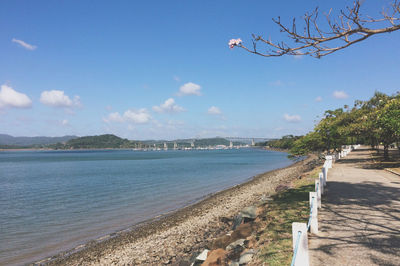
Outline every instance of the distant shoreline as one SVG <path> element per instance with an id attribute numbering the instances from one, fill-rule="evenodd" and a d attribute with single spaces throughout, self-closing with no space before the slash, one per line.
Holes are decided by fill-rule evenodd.
<path id="1" fill-rule="evenodd" d="M 99 148 L 81 149 L 60 149 L 42 148 L 24 148 L 18 149 L 14 148 L 12 149 L 0 149 L 0 153 L 2 151 L 81 151 L 89 151 L 94 150 L 92 151 L 107 150 L 133 150 L 129 148 Z"/>
<path id="2" fill-rule="evenodd" d="M 19 148 L 5 149 L 1 149 L 0 147 L 0 152 L 9 151 L 97 151 L 106 150 L 127 151 L 186 151 L 183 149 L 168 149 L 166 150 L 162 149 L 158 150 L 148 149 L 144 149 L 122 148 L 86 148 L 62 149 L 40 148 L 25 148 L 17 149 Z M 226 148 L 229 149 L 233 149 L 231 150 L 240 149 L 245 149 L 247 148 L 258 149 L 263 147 L 249 146 L 249 147 L 233 148 Z M 205 146 L 204 149 L 197 149 L 195 148 L 190 150 L 225 150 L 223 149 L 207 149 Z M 273 151 L 281 151 L 279 150 L 274 150 L 270 149 Z M 282 150 L 282 152 L 287 152 L 283 150 Z"/>
<path id="3" fill-rule="evenodd" d="M 162 241 L 177 256 L 187 256 L 205 246 L 209 241 L 209 237 L 205 238 L 204 235 L 215 236 L 225 227 L 220 223 L 221 218 L 234 216 L 239 210 L 260 199 L 263 194 L 269 195 L 274 193 L 274 189 L 279 185 L 297 177 L 303 172 L 307 162 L 311 160 L 309 157 L 302 161 L 296 162 L 286 167 L 260 174 L 245 182 L 213 194 L 209 195 L 197 202 L 172 212 L 161 215 L 130 227 L 125 230 L 114 233 L 89 242 L 76 248 L 36 262 L 35 264 L 63 265 L 92 264 L 111 264 L 115 258 L 119 264 L 160 264 L 169 254 L 158 254 L 154 257 L 147 253 L 153 251 L 155 246 L 158 253 L 165 250 L 159 245 Z M 129 257 L 125 252 L 133 252 Z"/>
<path id="4" fill-rule="evenodd" d="M 270 147 L 261 147 L 266 150 L 281 152 L 285 152 L 288 153 L 289 151 L 289 149 L 285 149 Z"/>
<path id="5" fill-rule="evenodd" d="M 15 137 L 5 134 L 0 134 L 0 150 L 8 150 L 12 151 L 23 150 L 72 150 L 90 149 L 91 150 L 114 149 L 118 150 L 122 149 L 143 150 L 160 150 L 171 149 L 188 150 L 196 148 L 207 149 L 241 148 L 251 146 L 244 142 L 232 141 L 222 137 L 185 139 L 167 140 L 130 140 L 111 134 L 107 134 L 87 136 L 80 137 L 76 136 L 50 137 Z"/>

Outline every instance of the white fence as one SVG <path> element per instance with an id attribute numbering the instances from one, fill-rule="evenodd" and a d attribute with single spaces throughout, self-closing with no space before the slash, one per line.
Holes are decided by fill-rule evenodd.
<path id="1" fill-rule="evenodd" d="M 318 211 L 322 206 L 322 196 L 324 193 L 324 187 L 326 186 L 328 179 L 328 172 L 330 168 L 332 168 L 334 161 L 346 157 L 353 149 L 357 149 L 360 145 L 345 146 L 342 151 L 338 153 L 333 155 L 329 155 L 325 156 L 325 161 L 320 174 L 319 172 L 319 178 L 315 182 L 315 192 L 309 192 L 310 209 L 310 213 L 308 223 L 292 223 L 293 249 L 293 255 L 292 259 L 291 266 L 309 266 L 308 241 L 308 231 L 314 234 L 318 234 Z"/>

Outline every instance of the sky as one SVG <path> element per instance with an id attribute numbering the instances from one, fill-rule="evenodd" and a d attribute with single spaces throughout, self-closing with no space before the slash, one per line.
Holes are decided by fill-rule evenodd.
<path id="1" fill-rule="evenodd" d="M 4 0 L 0 5 L 0 133 L 16 136 L 29 136 L 96 135 L 110 133 L 129 139 L 169 139 L 222 136 L 249 137 L 278 137 L 289 134 L 299 135 L 310 132 L 324 111 L 354 104 L 354 100 L 367 100 L 377 90 L 390 94 L 399 91 L 400 69 L 400 31 L 374 36 L 353 46 L 320 59 L 305 56 L 268 58 L 253 55 L 239 48 L 229 49 L 228 43 L 231 38 L 241 38 L 245 45 L 251 45 L 251 33 L 278 41 L 287 39 L 271 19 L 280 16 L 284 24 L 290 24 L 293 17 L 301 20 L 302 15 L 318 6 L 321 12 L 328 12 L 331 7 L 334 13 L 353 3 L 345 0 L 271 1 L 238 1 L 234 0 L 186 1 L 42 1 Z M 375 16 L 391 1 L 377 0 L 366 0 L 362 8 L 363 14 Z"/>

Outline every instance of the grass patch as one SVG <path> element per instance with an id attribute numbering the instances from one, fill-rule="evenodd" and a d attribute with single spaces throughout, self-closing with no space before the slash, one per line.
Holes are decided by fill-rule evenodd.
<path id="1" fill-rule="evenodd" d="M 373 150 L 371 154 L 371 156 L 374 160 L 373 164 L 374 168 L 378 169 L 391 168 L 389 169 L 396 171 L 394 172 L 398 172 L 400 168 L 400 153 L 398 149 L 390 149 L 389 152 L 389 159 L 385 160 L 383 156 L 384 155 L 383 150 L 380 149 L 379 151 L 377 150 Z"/>
<path id="2" fill-rule="evenodd" d="M 399 174 L 400 176 L 400 167 L 398 168 L 393 168 L 389 170 L 391 170 Z"/>
<path id="3" fill-rule="evenodd" d="M 262 223 L 257 237 L 260 250 L 259 254 L 261 261 L 268 265 L 290 265 L 292 257 L 292 222 L 307 222 L 309 215 L 309 192 L 314 191 L 315 180 L 318 176 L 320 169 L 315 169 L 305 178 L 293 182 L 294 188 L 277 194 L 273 197 L 273 201 L 268 202 L 261 215 Z"/>

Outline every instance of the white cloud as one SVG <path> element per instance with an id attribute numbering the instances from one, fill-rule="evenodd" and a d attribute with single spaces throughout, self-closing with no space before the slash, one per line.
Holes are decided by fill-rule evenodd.
<path id="1" fill-rule="evenodd" d="M 223 120 L 227 120 L 226 119 L 223 113 L 219 108 L 215 106 L 211 106 L 207 111 L 208 114 Z"/>
<path id="2" fill-rule="evenodd" d="M 294 115 L 284 114 L 284 116 L 283 117 L 285 121 L 292 123 L 296 123 L 301 121 L 301 117 L 298 115 Z"/>
<path id="3" fill-rule="evenodd" d="M 145 108 L 141 108 L 143 109 L 135 110 L 126 110 L 123 116 L 124 120 L 135 123 L 139 124 L 143 124 L 149 122 L 151 118 L 151 116 Z"/>
<path id="4" fill-rule="evenodd" d="M 284 85 L 284 84 L 281 80 L 277 80 L 273 82 L 268 83 L 270 84 L 268 85 L 279 87 Z"/>
<path id="5" fill-rule="evenodd" d="M 28 108 L 32 106 L 32 102 L 30 98 L 25 94 L 16 91 L 11 87 L 5 84 L 1 86 L 0 95 L 0 108 L 6 107 L 23 108 Z"/>
<path id="6" fill-rule="evenodd" d="M 36 49 L 38 47 L 33 45 L 32 45 L 25 42 L 24 41 L 13 38 L 12 41 L 13 42 L 17 43 L 18 44 L 22 47 L 28 50 L 32 50 L 31 51 Z"/>
<path id="7" fill-rule="evenodd" d="M 164 128 L 170 130 L 177 130 L 179 127 L 179 129 L 183 129 L 184 125 L 185 125 L 184 121 L 173 120 L 169 120 L 164 124 L 157 122 L 156 126 L 160 128 Z"/>
<path id="8" fill-rule="evenodd" d="M 166 124 L 173 126 L 180 126 L 185 124 L 185 123 L 184 121 L 174 120 L 170 120 L 166 122 L 168 123 Z"/>
<path id="9" fill-rule="evenodd" d="M 317 102 L 321 102 L 323 100 L 321 96 L 319 96 L 315 98 L 316 103 Z"/>
<path id="10" fill-rule="evenodd" d="M 69 124 L 69 121 L 66 119 L 65 119 L 61 121 L 61 125 L 66 126 L 70 125 Z"/>
<path id="11" fill-rule="evenodd" d="M 44 91 L 41 93 L 40 102 L 46 105 L 54 107 L 67 107 L 80 106 L 80 97 L 76 95 L 72 101 L 69 96 L 64 94 L 64 91 L 58 90 L 52 90 L 50 91 Z"/>
<path id="12" fill-rule="evenodd" d="M 222 115 L 222 114 L 221 110 L 217 107 L 215 106 L 211 106 L 208 110 L 208 114 L 213 115 Z"/>
<path id="13" fill-rule="evenodd" d="M 111 113 L 105 118 L 103 118 L 103 122 L 104 121 L 108 123 L 113 122 L 123 122 L 124 120 L 122 116 L 117 112 L 113 112 L 115 113 Z"/>
<path id="14" fill-rule="evenodd" d="M 152 118 L 147 109 L 143 108 L 142 109 L 136 110 L 132 109 L 125 111 L 123 115 L 122 115 L 117 112 L 111 113 L 105 118 L 103 118 L 103 121 L 107 123 L 115 122 L 119 122 L 120 123 L 125 122 L 137 124 L 143 124 L 148 123 L 151 119 Z"/>
<path id="15" fill-rule="evenodd" d="M 349 97 L 349 96 L 346 92 L 342 91 L 334 91 L 333 93 L 333 97 L 337 99 L 345 99 Z"/>
<path id="16" fill-rule="evenodd" d="M 200 96 L 201 94 L 200 89 L 201 91 L 201 86 L 197 84 L 190 82 L 188 82 L 181 86 L 178 93 L 179 96 L 190 95 L 195 95 Z"/>
<path id="17" fill-rule="evenodd" d="M 184 111 L 184 108 L 175 104 L 175 100 L 173 98 L 169 98 L 163 103 L 159 106 L 153 106 L 153 108 L 152 108 L 155 112 L 162 113 L 176 113 Z"/>

